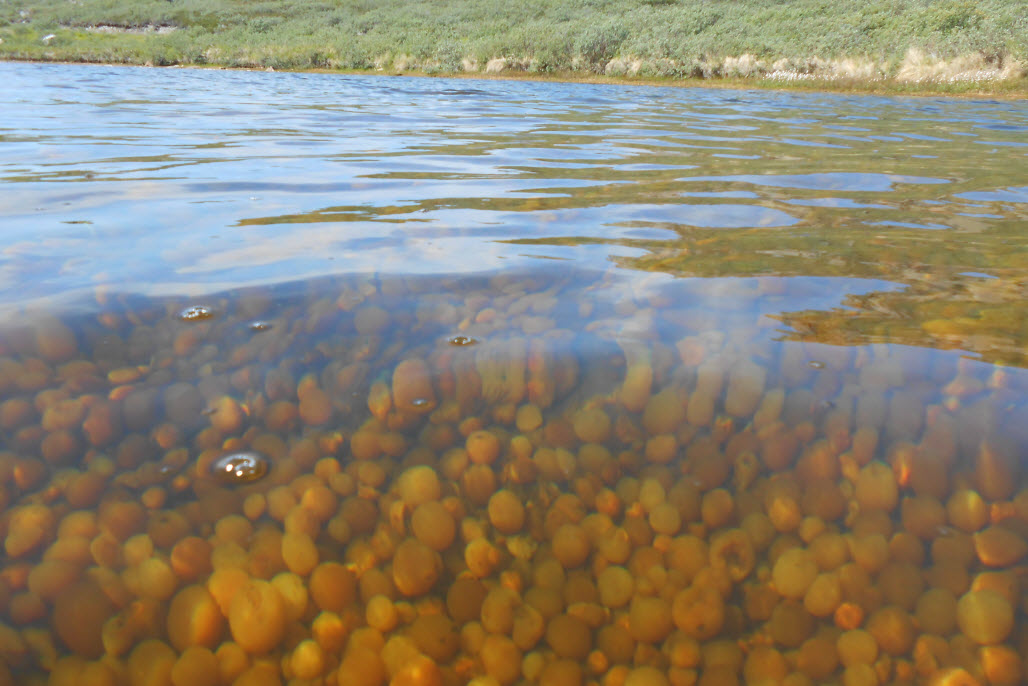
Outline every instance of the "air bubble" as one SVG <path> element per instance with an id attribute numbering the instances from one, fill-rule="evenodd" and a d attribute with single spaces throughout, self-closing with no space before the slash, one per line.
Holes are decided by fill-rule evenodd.
<path id="1" fill-rule="evenodd" d="M 268 459 L 259 453 L 251 451 L 245 451 L 228 454 L 217 458 L 211 465 L 211 473 L 220 480 L 226 483 L 248 483 L 258 480 L 267 474 L 269 467 Z"/>
<path id="2" fill-rule="evenodd" d="M 457 346 L 468 346 L 477 344 L 479 341 L 475 338 L 459 335 L 450 338 L 448 342 L 452 345 Z"/>
<path id="3" fill-rule="evenodd" d="M 193 305 L 182 310 L 179 314 L 179 318 L 185 321 L 201 321 L 213 318 L 215 314 L 213 308 L 203 305 Z"/>

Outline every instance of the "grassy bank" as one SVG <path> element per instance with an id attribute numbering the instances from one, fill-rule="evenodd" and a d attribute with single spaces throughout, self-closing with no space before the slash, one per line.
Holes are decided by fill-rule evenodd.
<path id="1" fill-rule="evenodd" d="M 517 3 L 495 0 L 145 0 L 129 3 L 114 0 L 4 0 L 0 6 L 0 58 L 164 65 L 180 64 L 254 68 L 413 71 L 435 74 L 601 75 L 639 79 L 742 79 L 751 84 L 807 87 L 832 83 L 850 89 L 1028 92 L 1028 2 L 1004 0 L 874 0 L 842 6 L 822 0 L 765 1 L 761 0 L 527 0 Z"/>

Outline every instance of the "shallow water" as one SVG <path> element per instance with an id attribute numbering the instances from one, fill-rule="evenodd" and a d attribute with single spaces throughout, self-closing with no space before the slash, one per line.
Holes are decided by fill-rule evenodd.
<path id="1" fill-rule="evenodd" d="M 609 686 L 757 683 L 1021 683 L 1028 649 L 1024 555 L 1028 548 L 1028 239 L 1028 111 L 1023 103 L 491 81 L 0 64 L 0 498 L 6 555 L 0 565 L 0 683 L 187 683 L 195 670 L 228 685 L 322 679 L 337 684 L 598 683 Z"/>

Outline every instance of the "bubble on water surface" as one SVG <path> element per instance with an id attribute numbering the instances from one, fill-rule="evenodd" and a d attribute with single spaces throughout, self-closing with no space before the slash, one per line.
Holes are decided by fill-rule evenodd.
<path id="1" fill-rule="evenodd" d="M 215 460 L 211 465 L 211 473 L 220 480 L 226 483 L 248 483 L 256 481 L 262 478 L 267 474 L 269 467 L 269 462 L 267 458 L 259 453 L 252 451 L 243 451 L 224 455 Z"/>
<path id="2" fill-rule="evenodd" d="M 451 337 L 448 341 L 451 345 L 463 347 L 466 346 L 476 345 L 479 341 L 474 338 L 460 335 Z"/>
<path id="3" fill-rule="evenodd" d="M 182 310 L 179 314 L 179 318 L 185 321 L 202 321 L 213 318 L 215 315 L 213 308 L 205 305 L 192 305 Z"/>

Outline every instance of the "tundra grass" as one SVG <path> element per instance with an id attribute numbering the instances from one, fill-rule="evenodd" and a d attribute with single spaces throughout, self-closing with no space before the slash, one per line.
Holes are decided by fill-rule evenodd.
<path id="1" fill-rule="evenodd" d="M 840 3 L 821 0 L 529 0 L 513 3 L 506 0 L 149 0 L 0 0 L 0 58 L 161 65 L 203 65 L 248 68 L 411 71 L 433 74 L 516 72 L 537 75 L 603 75 L 659 80 L 741 78 L 754 85 L 808 87 L 834 81 L 843 89 L 912 89 L 1028 92 L 1024 66 L 1028 61 L 1028 0 L 899 0 Z"/>

